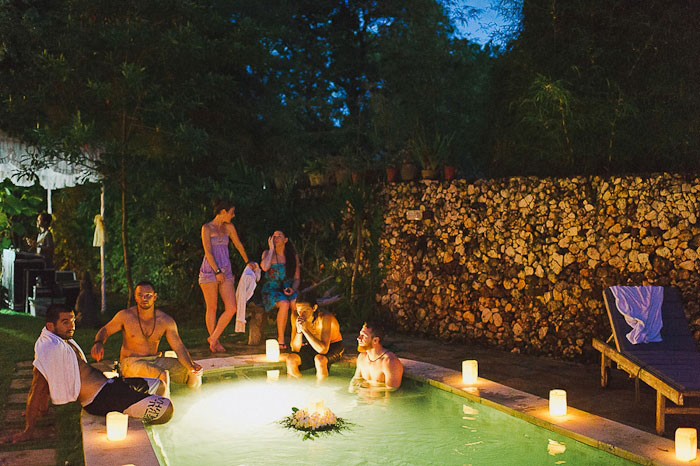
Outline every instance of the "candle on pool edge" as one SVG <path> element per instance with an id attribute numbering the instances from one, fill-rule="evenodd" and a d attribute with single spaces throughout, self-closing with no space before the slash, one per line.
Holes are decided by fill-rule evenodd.
<path id="1" fill-rule="evenodd" d="M 475 384 L 478 379 L 478 362 L 475 360 L 464 360 L 462 363 L 462 376 L 464 384 Z"/>
<path id="2" fill-rule="evenodd" d="M 106 422 L 107 438 L 112 441 L 119 441 L 126 438 L 128 426 L 128 416 L 117 411 L 113 411 L 106 414 Z"/>
<path id="3" fill-rule="evenodd" d="M 566 391 L 561 389 L 554 389 L 550 391 L 549 406 L 549 411 L 551 416 L 563 416 L 567 414 L 567 404 Z"/>
<path id="4" fill-rule="evenodd" d="M 278 341 L 274 339 L 267 339 L 266 342 L 266 357 L 267 361 L 272 362 L 279 362 L 280 352 Z"/>
<path id="5" fill-rule="evenodd" d="M 280 370 L 268 370 L 267 373 L 267 381 L 270 382 L 274 382 L 279 380 L 280 372 Z"/>
<path id="6" fill-rule="evenodd" d="M 694 428 L 678 428 L 675 433 L 675 452 L 677 459 L 685 461 L 691 461 L 695 459 L 697 455 L 697 430 Z"/>

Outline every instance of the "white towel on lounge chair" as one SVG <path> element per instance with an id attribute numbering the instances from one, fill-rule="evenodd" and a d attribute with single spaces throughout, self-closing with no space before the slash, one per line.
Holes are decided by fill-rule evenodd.
<path id="1" fill-rule="evenodd" d="M 77 400 L 81 386 L 81 381 L 76 352 L 71 346 L 71 344 L 78 350 L 85 361 L 85 356 L 82 350 L 73 339 L 67 341 L 50 331 L 44 327 L 35 344 L 35 358 L 33 364 L 41 373 L 48 382 L 51 400 L 56 405 L 68 403 Z"/>
<path id="2" fill-rule="evenodd" d="M 246 321 L 245 314 L 247 302 L 252 296 L 256 287 L 257 282 L 260 280 L 261 274 L 259 265 L 254 271 L 251 264 L 246 266 L 240 278 L 236 292 L 237 308 L 237 315 L 235 325 L 235 332 L 245 332 L 245 327 Z"/>
<path id="3" fill-rule="evenodd" d="M 613 286 L 611 291 L 616 300 L 616 306 L 632 329 L 625 337 L 633 344 L 656 342 L 662 341 L 660 334 L 663 325 L 661 313 L 661 308 L 663 301 L 663 287 L 657 286 Z"/>

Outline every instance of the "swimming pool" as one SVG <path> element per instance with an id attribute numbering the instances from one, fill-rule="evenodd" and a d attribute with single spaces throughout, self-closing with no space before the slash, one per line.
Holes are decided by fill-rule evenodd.
<path id="1" fill-rule="evenodd" d="M 350 368 L 334 368 L 334 374 L 320 385 L 312 375 L 300 380 L 288 380 L 283 374 L 278 381 L 266 381 L 265 371 L 243 370 L 208 376 L 199 392 L 186 389 L 174 390 L 172 396 L 176 408 L 174 418 L 167 424 L 147 428 L 160 464 L 171 466 L 186 465 L 340 464 L 345 465 L 373 464 L 382 465 L 436 464 L 443 465 L 483 464 L 518 465 L 530 464 L 547 465 L 633 464 L 625 460 L 460 396 L 412 379 L 406 379 L 400 391 L 384 396 L 370 398 L 348 393 L 347 386 L 352 373 Z M 282 428 L 277 422 L 291 412 L 291 406 L 306 407 L 311 399 L 323 399 L 326 406 L 355 425 L 349 431 L 303 442 L 299 433 Z"/>

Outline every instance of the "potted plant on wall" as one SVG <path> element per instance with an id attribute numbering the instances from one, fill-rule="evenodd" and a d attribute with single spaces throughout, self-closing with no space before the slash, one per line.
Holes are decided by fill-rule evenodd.
<path id="1" fill-rule="evenodd" d="M 341 152 L 340 155 L 329 157 L 327 165 L 327 171 L 332 174 L 337 185 L 346 184 L 350 181 L 350 174 L 349 161 L 346 155 Z"/>
<path id="2" fill-rule="evenodd" d="M 304 167 L 304 171 L 307 175 L 309 179 L 310 186 L 313 187 L 321 186 L 325 184 L 324 171 L 324 164 L 322 159 L 318 157 L 310 157 L 306 159 Z"/>
<path id="3" fill-rule="evenodd" d="M 451 145 L 454 135 L 444 136 L 437 132 L 431 140 L 420 134 L 412 140 L 411 146 L 414 156 L 421 166 L 421 171 L 422 179 L 434 180 L 438 178 L 438 169 L 449 160 L 451 151 Z"/>

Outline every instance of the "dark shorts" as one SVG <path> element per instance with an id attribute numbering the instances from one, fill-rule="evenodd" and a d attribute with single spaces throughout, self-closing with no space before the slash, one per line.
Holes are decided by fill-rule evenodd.
<path id="1" fill-rule="evenodd" d="M 155 379 L 129 378 L 116 377 L 108 380 L 91 403 L 83 407 L 89 414 L 103 416 L 112 411 L 123 412 L 133 417 L 140 418 L 147 422 L 157 419 L 162 416 L 170 405 L 170 400 L 164 397 L 153 394 L 154 389 L 159 385 Z"/>
<path id="2" fill-rule="evenodd" d="M 293 354 L 298 354 L 301 359 L 301 363 L 298 370 L 303 371 L 309 369 L 315 368 L 315 364 L 314 359 L 317 354 L 320 354 L 309 344 L 302 346 L 299 352 Z M 328 360 L 328 366 L 335 362 L 339 361 L 342 357 L 344 352 L 344 346 L 342 341 L 330 343 L 328 351 L 324 356 L 326 356 Z"/>

